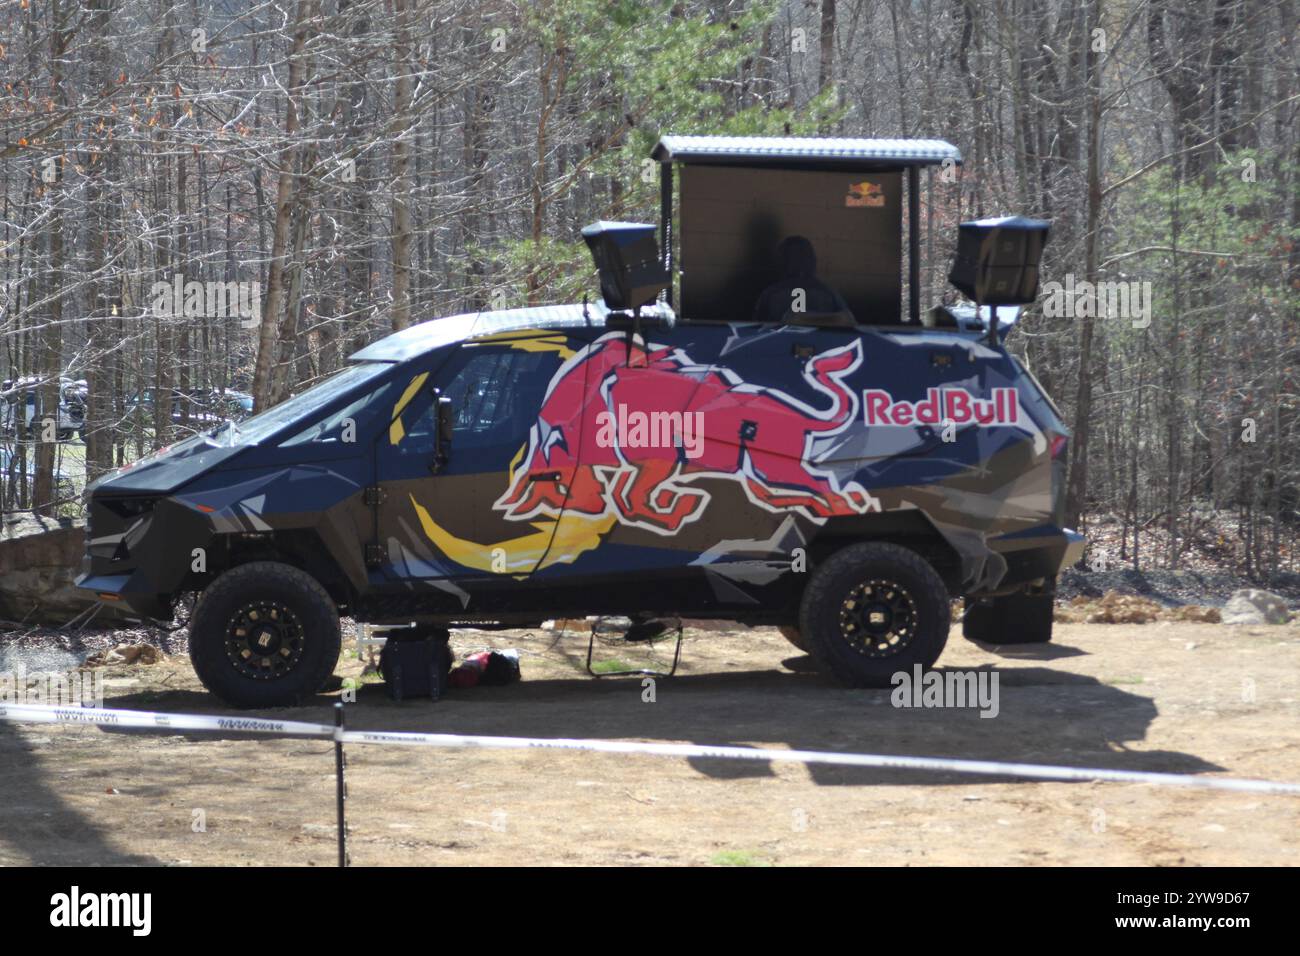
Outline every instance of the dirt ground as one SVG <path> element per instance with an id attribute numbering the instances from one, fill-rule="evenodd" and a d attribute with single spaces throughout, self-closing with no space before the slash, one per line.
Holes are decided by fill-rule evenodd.
<path id="1" fill-rule="evenodd" d="M 1029 782 L 929 773 L 589 754 L 351 746 L 348 750 L 350 849 L 357 865 L 614 864 L 889 864 L 1300 865 L 1300 797 L 1176 790 L 1131 784 Z M 774 630 L 688 631 L 679 676 L 658 680 L 647 703 L 640 678 L 591 678 L 585 674 L 586 635 L 535 631 L 455 633 L 456 651 L 512 646 L 521 651 L 524 681 L 508 687 L 455 690 L 441 702 L 390 703 L 377 683 L 363 683 L 348 713 L 350 727 L 560 737 L 577 736 L 961 757 L 1300 781 L 1300 623 L 1277 627 L 1229 627 L 1215 624 L 1057 625 L 1054 643 L 1030 649 L 973 645 L 955 627 L 940 667 L 995 669 L 1000 676 L 1000 714 L 983 720 L 975 710 L 906 710 L 890 706 L 890 691 L 854 691 L 833 686 Z M 333 745 L 305 740 L 214 739 L 211 735 L 160 735 L 70 726 L 0 724 L 0 864 L 334 865 Z M 111 667 L 108 705 L 161 711 L 227 713 L 199 687 L 183 656 L 156 665 Z M 598 645 L 598 658 L 645 664 L 666 650 Z M 299 711 L 276 711 L 278 716 L 328 722 L 334 693 Z M 341 675 L 361 673 L 355 652 L 340 662 Z"/>

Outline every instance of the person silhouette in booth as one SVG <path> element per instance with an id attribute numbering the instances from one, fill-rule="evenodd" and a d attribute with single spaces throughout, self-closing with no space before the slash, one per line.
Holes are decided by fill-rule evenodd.
<path id="1" fill-rule="evenodd" d="M 815 250 L 811 242 L 805 236 L 794 235 L 784 238 L 776 249 L 782 277 L 766 287 L 758 298 L 754 311 L 754 322 L 777 324 L 787 321 L 787 314 L 796 313 L 796 307 L 801 304 L 803 313 L 831 313 L 850 312 L 847 303 L 835 289 L 816 276 L 817 263 Z"/>

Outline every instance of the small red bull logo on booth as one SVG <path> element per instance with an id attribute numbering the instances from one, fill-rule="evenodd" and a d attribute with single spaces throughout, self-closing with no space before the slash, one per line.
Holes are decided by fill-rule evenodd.
<path id="1" fill-rule="evenodd" d="M 929 388 L 924 399 L 917 401 L 895 399 L 887 390 L 869 389 L 863 392 L 865 424 L 869 426 L 891 426 L 942 425 L 950 422 L 958 426 L 973 425 L 984 427 L 1003 426 L 1016 426 L 1020 424 L 1020 410 L 1016 388 L 993 388 L 991 398 L 979 398 L 964 388 Z"/>
<path id="2" fill-rule="evenodd" d="M 883 188 L 880 184 L 867 181 L 853 183 L 848 186 L 848 192 L 845 198 L 845 207 L 882 207 L 886 204 Z"/>

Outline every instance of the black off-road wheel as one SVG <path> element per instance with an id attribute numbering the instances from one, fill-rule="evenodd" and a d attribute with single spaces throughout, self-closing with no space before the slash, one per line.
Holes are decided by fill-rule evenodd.
<path id="1" fill-rule="evenodd" d="M 972 641 L 1001 645 L 1017 645 L 1051 642 L 1053 627 L 1054 595 L 1047 594 L 1017 594 L 987 599 L 966 600 L 962 621 L 963 636 Z"/>
<path id="2" fill-rule="evenodd" d="M 298 568 L 277 562 L 261 561 L 237 566 L 218 577 L 200 596 L 191 619 L 189 646 L 191 660 L 202 685 L 229 705 L 242 708 L 295 706 L 321 689 L 335 668 L 342 645 L 338 612 L 331 598 L 316 580 Z"/>
<path id="3" fill-rule="evenodd" d="M 916 552 L 897 545 L 873 542 L 849 546 L 839 551 L 817 567 L 803 594 L 799 629 L 811 653 L 825 671 L 845 685 L 853 687 L 889 687 L 891 676 L 900 671 L 911 673 L 916 663 L 927 669 L 938 659 L 947 641 L 950 622 L 949 595 L 942 580 L 930 564 Z"/>

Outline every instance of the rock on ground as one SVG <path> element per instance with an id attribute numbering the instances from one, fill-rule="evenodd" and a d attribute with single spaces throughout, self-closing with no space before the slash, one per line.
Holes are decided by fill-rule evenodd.
<path id="1" fill-rule="evenodd" d="M 1226 624 L 1266 624 L 1277 625 L 1286 624 L 1290 618 L 1290 614 L 1283 598 L 1271 592 L 1257 589 L 1242 589 L 1235 592 L 1224 607 L 1222 613 L 1222 621 Z"/>

